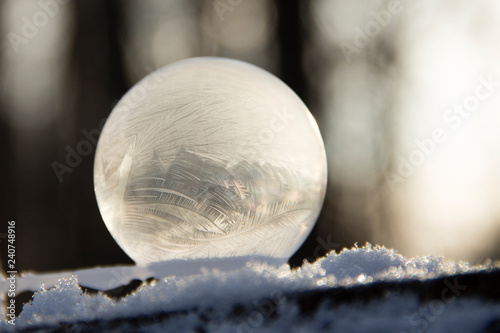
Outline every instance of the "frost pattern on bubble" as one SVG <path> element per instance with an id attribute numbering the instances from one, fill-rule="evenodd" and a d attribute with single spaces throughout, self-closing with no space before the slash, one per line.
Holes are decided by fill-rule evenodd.
<path id="1" fill-rule="evenodd" d="M 166 67 L 145 78 L 130 90 L 116 106 L 105 125 L 97 147 L 94 178 L 96 194 L 100 210 L 107 227 L 120 246 L 139 264 L 175 259 L 204 258 L 257 255 L 287 259 L 301 244 L 312 228 L 323 201 L 326 183 L 326 163 L 323 145 L 316 123 L 303 103 L 285 84 L 270 74 L 254 66 L 238 61 L 216 58 L 193 58 Z"/>

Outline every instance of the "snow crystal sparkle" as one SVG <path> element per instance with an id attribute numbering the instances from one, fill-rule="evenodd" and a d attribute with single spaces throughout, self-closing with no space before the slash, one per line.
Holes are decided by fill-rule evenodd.
<path id="1" fill-rule="evenodd" d="M 326 161 L 323 143 L 314 119 L 298 96 L 280 80 L 262 69 L 239 61 L 219 58 L 194 58 L 181 61 L 158 70 L 135 85 L 118 103 L 106 123 L 98 143 L 94 169 L 95 191 L 101 214 L 111 234 L 126 253 L 139 264 L 178 259 L 191 259 L 245 256 L 259 256 L 287 260 L 307 237 L 318 215 L 325 195 L 326 179 Z"/>

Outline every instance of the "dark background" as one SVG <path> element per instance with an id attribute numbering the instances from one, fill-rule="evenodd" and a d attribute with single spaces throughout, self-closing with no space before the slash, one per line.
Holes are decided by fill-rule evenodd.
<path id="1" fill-rule="evenodd" d="M 329 187 L 323 210 L 311 235 L 290 261 L 297 266 L 305 258 L 312 260 L 326 252 L 368 242 L 393 247 L 405 255 L 444 255 L 448 258 L 480 262 L 487 258 L 499 259 L 500 214 L 495 201 L 498 196 L 498 138 L 495 133 L 500 103 L 494 97 L 481 107 L 481 121 L 475 120 L 467 131 L 465 141 L 452 142 L 436 148 L 436 152 L 406 180 L 392 187 L 387 176 L 398 170 L 399 156 L 406 156 L 415 148 L 405 143 L 428 136 L 436 126 L 435 115 L 471 94 L 478 83 L 478 74 L 486 77 L 500 68 L 498 60 L 499 11 L 496 5 L 473 5 L 465 2 L 419 5 L 400 1 L 401 12 L 390 16 L 358 51 L 346 57 L 345 44 L 354 45 L 357 31 L 376 21 L 376 13 L 387 13 L 391 1 L 255 1 L 251 0 L 189 1 L 5 1 L 0 1 L 2 13 L 0 24 L 4 42 L 1 47 L 0 141 L 2 192 L 0 201 L 4 230 L 0 230 L 0 239 L 5 240 L 7 220 L 15 220 L 18 270 L 50 271 L 132 262 L 112 239 L 99 214 L 93 188 L 93 162 L 96 145 L 59 179 L 54 169 L 54 162 L 66 165 L 67 153 L 87 139 L 83 131 L 96 132 L 121 96 L 140 79 L 155 69 L 184 58 L 196 56 L 222 56 L 244 60 L 269 70 L 290 86 L 304 101 L 318 122 L 325 141 L 329 163 Z M 408 45 L 429 49 L 429 55 L 418 58 Z M 429 91 L 425 82 L 458 82 L 463 85 L 442 84 Z M 458 154 L 447 154 L 455 145 L 466 147 Z M 464 160 L 480 163 L 462 171 Z M 462 55 L 473 45 L 479 56 Z M 477 141 L 478 133 L 491 133 L 482 141 Z M 476 62 L 484 67 L 463 68 Z M 441 54 L 454 47 L 449 58 Z M 447 165 L 444 173 L 436 172 L 442 165 Z M 7 252 L 1 250 L 3 264 Z M 482 156 L 469 155 L 480 150 Z"/>

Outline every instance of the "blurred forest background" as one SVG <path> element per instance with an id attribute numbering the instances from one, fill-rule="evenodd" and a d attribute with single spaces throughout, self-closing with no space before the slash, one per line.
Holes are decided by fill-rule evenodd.
<path id="1" fill-rule="evenodd" d="M 16 220 L 17 270 L 60 270 L 132 262 L 111 238 L 99 214 L 93 188 L 93 165 L 95 141 L 104 121 L 122 95 L 135 83 L 153 70 L 178 60 L 196 56 L 222 56 L 248 61 L 277 75 L 305 101 L 318 123 L 326 145 L 329 167 L 328 191 L 322 214 L 308 240 L 290 261 L 294 266 L 330 251 L 368 242 L 389 246 L 408 256 L 433 254 L 481 263 L 487 257 L 500 260 L 500 2 L 493 0 L 394 1 L 288 0 L 112 0 L 1 0 L 0 30 L 3 41 L 0 50 L 0 143 L 1 164 L 2 260 L 5 264 L 7 221 Z"/>

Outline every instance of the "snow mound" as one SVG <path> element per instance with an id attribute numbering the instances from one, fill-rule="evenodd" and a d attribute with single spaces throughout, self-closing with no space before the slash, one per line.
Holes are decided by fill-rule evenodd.
<path id="1" fill-rule="evenodd" d="M 54 288 L 48 289 L 42 288 L 34 294 L 32 301 L 24 307 L 16 322 L 16 329 L 34 326 L 48 326 L 62 323 L 85 322 L 142 316 L 171 311 L 202 311 L 215 308 L 219 313 L 228 313 L 238 304 L 247 304 L 263 299 L 272 299 L 277 304 L 284 304 L 280 309 L 288 319 L 297 310 L 294 304 L 286 302 L 285 295 L 328 288 L 347 287 L 379 281 L 402 281 L 410 279 L 426 279 L 477 271 L 483 268 L 465 263 L 450 263 L 441 258 L 431 257 L 407 259 L 394 251 L 380 246 L 373 247 L 369 244 L 363 247 L 344 250 L 339 254 L 331 253 L 313 263 L 305 263 L 301 268 L 293 270 L 286 264 L 279 266 L 251 260 L 241 267 L 233 270 L 225 270 L 201 267 L 197 273 L 186 276 L 165 276 L 151 283 L 144 283 L 137 291 L 119 301 L 114 301 L 103 294 L 91 295 L 82 292 L 77 275 L 60 279 Z M 385 303 L 382 307 L 391 307 L 387 311 L 397 312 L 403 309 L 418 308 L 415 295 L 408 296 L 398 295 L 396 300 L 389 305 Z M 363 306 L 365 307 L 338 308 L 335 313 L 339 318 L 337 324 L 342 326 L 343 318 L 352 318 L 356 311 L 368 311 L 366 307 L 372 307 L 372 311 L 380 311 L 381 304 Z M 197 322 L 188 315 L 180 322 L 176 319 L 169 321 L 168 325 L 188 325 Z M 14 328 L 4 320 L 0 325 L 0 330 L 10 330 Z M 229 331 L 233 324 L 221 322 L 217 329 L 224 331 L 225 325 Z M 283 327 L 289 326 L 284 318 L 278 316 L 276 325 L 283 320 Z M 321 307 L 314 316 L 330 310 Z M 308 331 L 312 326 L 305 326 L 303 330 Z M 348 317 L 342 313 L 352 311 Z M 404 307 L 400 307 L 399 303 L 405 303 Z M 320 323 L 313 321 L 315 327 Z"/>

